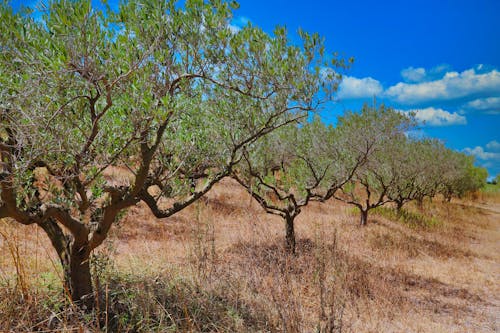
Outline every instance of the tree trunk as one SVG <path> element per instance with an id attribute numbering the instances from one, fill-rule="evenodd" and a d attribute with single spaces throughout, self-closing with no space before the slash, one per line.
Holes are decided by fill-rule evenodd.
<path id="1" fill-rule="evenodd" d="M 417 201 L 417 205 L 418 209 L 422 212 L 424 209 L 423 204 L 423 200 L 425 199 L 421 198 L 418 198 Z"/>
<path id="2" fill-rule="evenodd" d="M 361 226 L 365 226 L 367 224 L 368 210 L 367 208 L 366 210 L 360 209 L 361 214 L 360 223 Z"/>
<path id="3" fill-rule="evenodd" d="M 83 244 L 75 242 L 71 245 L 70 237 L 64 234 L 62 230 L 56 222 L 51 219 L 39 225 L 45 231 L 57 253 L 63 269 L 64 275 L 64 281 L 65 289 L 70 293 L 72 301 L 86 310 L 91 310 L 94 305 L 94 298 L 91 275 L 89 257 L 88 244 Z"/>
<path id="4" fill-rule="evenodd" d="M 70 276 L 71 296 L 73 301 L 79 305 L 85 307 L 89 310 L 93 308 L 94 304 L 94 299 L 90 267 L 88 244 L 77 244 L 76 242 L 71 246 L 70 263 Z"/>
<path id="5" fill-rule="evenodd" d="M 396 208 L 398 212 L 401 212 L 402 208 L 404 204 L 403 201 L 397 201 L 396 203 L 397 207 Z"/>
<path id="6" fill-rule="evenodd" d="M 286 248 L 287 252 L 291 254 L 295 254 L 295 250 L 296 244 L 294 226 L 294 217 L 289 215 L 287 215 L 285 219 L 286 221 Z"/>

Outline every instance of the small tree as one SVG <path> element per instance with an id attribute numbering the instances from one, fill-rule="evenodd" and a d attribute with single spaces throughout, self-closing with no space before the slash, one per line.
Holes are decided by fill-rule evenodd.
<path id="1" fill-rule="evenodd" d="M 322 96 L 327 96 L 336 87 L 338 75 L 322 76 L 319 69 L 323 64 L 323 49 L 319 36 L 302 33 L 303 47 L 292 46 L 283 28 L 276 29 L 273 37 L 250 25 L 235 33 L 229 26 L 232 15 L 230 4 L 220 1 L 187 0 L 182 8 L 173 1 L 129 1 L 121 5 L 118 12 L 93 9 L 90 0 L 62 1 L 49 2 L 41 23 L 26 14 L 15 13 L 4 1 L 0 5 L 0 152 L 1 158 L 0 197 L 0 218 L 7 217 L 25 225 L 36 224 L 45 231 L 58 254 L 65 274 L 65 282 L 74 301 L 92 308 L 93 296 L 89 260 L 91 252 L 105 241 L 113 224 L 125 209 L 143 200 L 157 217 L 168 217 L 193 203 L 233 169 L 248 146 L 275 129 L 301 118 L 318 104 L 318 91 L 323 88 Z M 123 181 L 105 178 L 103 174 L 117 165 L 129 169 L 129 177 Z M 198 186 L 193 186 L 193 180 L 201 177 L 205 180 Z M 171 198 L 171 205 L 165 207 L 161 198 Z"/>
<path id="2" fill-rule="evenodd" d="M 397 180 L 401 178 L 399 165 L 391 162 L 394 154 L 401 154 L 399 146 L 405 143 L 405 132 L 412 124 L 412 120 L 405 115 L 383 105 L 378 108 L 365 105 L 360 113 L 349 112 L 339 119 L 339 126 L 348 138 L 348 154 L 356 160 L 364 161 L 355 171 L 351 180 L 341 187 L 339 192 L 334 194 L 335 198 L 355 206 L 360 210 L 360 225 L 366 225 L 369 210 L 373 209 L 391 201 L 387 195 L 394 190 Z"/>
<path id="3" fill-rule="evenodd" d="M 305 206 L 312 200 L 323 201 L 329 198 L 344 184 L 350 179 L 361 160 L 352 160 L 345 152 L 345 139 L 339 131 L 330 126 L 328 127 L 317 117 L 311 122 L 307 122 L 299 126 L 292 126 L 283 128 L 255 144 L 252 150 L 245 154 L 242 162 L 239 167 L 235 169 L 232 175 L 269 214 L 277 215 L 283 218 L 286 232 L 285 243 L 288 253 L 294 253 L 296 240 L 294 222 Z"/>

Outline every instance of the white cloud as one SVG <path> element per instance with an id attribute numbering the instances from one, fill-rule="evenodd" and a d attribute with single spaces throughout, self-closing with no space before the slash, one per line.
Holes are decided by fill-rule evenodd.
<path id="1" fill-rule="evenodd" d="M 426 71 L 423 67 L 418 68 L 411 67 L 404 69 L 401 71 L 401 75 L 405 81 L 412 82 L 422 82 L 426 77 Z"/>
<path id="2" fill-rule="evenodd" d="M 412 66 L 406 68 L 401 71 L 401 76 L 405 82 L 416 83 L 427 82 L 442 79 L 447 72 L 451 69 L 449 65 L 443 64 L 427 69 L 420 67 L 416 68 Z M 479 71 L 483 67 L 477 68 Z"/>
<path id="3" fill-rule="evenodd" d="M 476 157 L 481 160 L 500 160 L 500 153 L 495 152 L 491 152 L 485 151 L 481 146 L 477 146 L 473 148 L 467 148 L 463 149 L 463 152 L 470 155 L 474 155 Z"/>
<path id="4" fill-rule="evenodd" d="M 340 85 L 339 90 L 338 97 L 346 99 L 363 98 L 371 97 L 379 95 L 383 92 L 383 88 L 380 82 L 370 77 L 360 78 L 345 76 Z"/>
<path id="5" fill-rule="evenodd" d="M 467 122 L 465 117 L 455 112 L 451 113 L 442 109 L 438 108 L 429 107 L 429 108 L 411 110 L 403 111 L 404 112 L 410 112 L 414 114 L 416 120 L 419 122 L 429 126 L 442 126 L 461 125 L 465 125 Z"/>
<path id="6" fill-rule="evenodd" d="M 476 99 L 467 103 L 466 106 L 473 109 L 486 111 L 490 113 L 500 113 L 500 97 L 490 97 L 486 98 Z"/>
<path id="7" fill-rule="evenodd" d="M 384 95 L 401 103 L 414 103 L 456 99 L 469 96 L 476 94 L 495 93 L 500 93 L 500 73 L 495 69 L 485 73 L 477 73 L 475 68 L 460 72 L 448 72 L 440 79 L 432 81 L 415 83 L 407 83 L 401 82 L 388 88 Z M 410 71 L 415 77 L 415 70 Z"/>
<path id="8" fill-rule="evenodd" d="M 500 152 L 500 142 L 493 140 L 486 144 L 486 148 L 489 150 L 497 152 Z"/>

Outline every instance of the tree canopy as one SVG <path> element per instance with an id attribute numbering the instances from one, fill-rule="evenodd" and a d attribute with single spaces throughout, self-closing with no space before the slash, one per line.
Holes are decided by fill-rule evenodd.
<path id="1" fill-rule="evenodd" d="M 253 197 L 269 214 L 281 216 L 285 220 L 286 232 L 286 242 L 288 250 L 293 253 L 295 249 L 295 241 L 294 220 L 301 213 L 301 209 L 311 201 L 324 201 L 332 197 L 334 193 L 351 179 L 356 169 L 363 161 L 359 158 L 353 158 L 346 149 L 348 137 L 341 129 L 325 125 L 318 116 L 311 121 L 307 121 L 291 126 L 281 128 L 253 145 L 244 155 L 242 161 L 235 169 L 232 175 Z"/>
<path id="2" fill-rule="evenodd" d="M 69 282 L 75 301 L 92 292 L 87 259 L 90 252 L 105 240 L 110 229 L 122 210 L 141 201 L 145 202 L 157 217 L 168 217 L 194 202 L 231 171 L 241 158 L 245 147 L 274 130 L 304 117 L 332 95 L 341 76 L 331 68 L 343 68 L 345 62 L 326 55 L 319 35 L 300 32 L 302 45 L 296 46 L 288 39 L 286 29 L 277 27 L 272 36 L 249 24 L 238 32 L 230 28 L 233 4 L 221 1 L 187 0 L 181 7 L 174 1 L 130 1 L 122 3 L 118 11 L 94 9 L 90 0 L 68 1 L 49 1 L 40 21 L 25 13 L 16 13 L 3 1 L 0 6 L 2 21 L 0 28 L 0 127 L 2 166 L 0 217 L 10 217 L 23 224 L 38 224 L 47 232 L 71 278 Z M 104 177 L 116 167 L 126 168 L 128 176 L 120 181 Z M 165 197 L 174 199 L 170 207 L 162 204 Z"/>

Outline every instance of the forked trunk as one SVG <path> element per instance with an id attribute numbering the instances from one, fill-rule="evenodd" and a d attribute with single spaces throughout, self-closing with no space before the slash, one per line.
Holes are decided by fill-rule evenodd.
<path id="1" fill-rule="evenodd" d="M 286 223 L 286 248 L 287 252 L 291 254 L 295 254 L 295 250 L 296 244 L 294 226 L 294 217 L 289 215 L 287 215 L 285 219 Z"/>
<path id="2" fill-rule="evenodd" d="M 361 214 L 360 219 L 360 224 L 361 226 L 365 226 L 367 224 L 368 210 L 367 208 L 366 210 L 360 209 Z"/>

